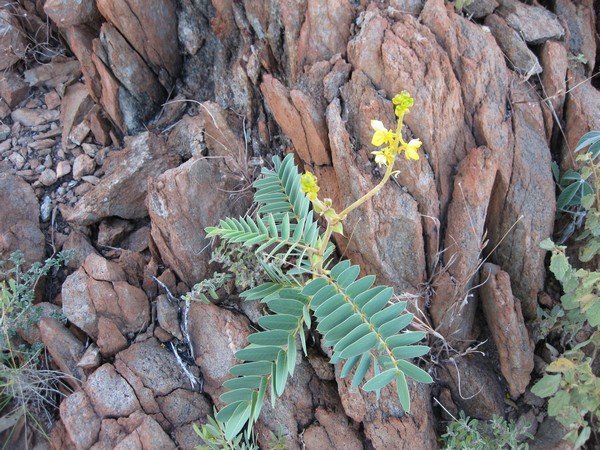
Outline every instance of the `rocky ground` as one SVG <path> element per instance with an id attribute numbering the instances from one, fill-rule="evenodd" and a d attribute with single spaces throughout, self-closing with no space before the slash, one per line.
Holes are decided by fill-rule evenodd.
<path id="1" fill-rule="evenodd" d="M 443 339 L 431 338 L 432 356 L 422 363 L 437 381 L 435 386 L 410 385 L 414 411 L 407 417 L 388 387 L 379 399 L 351 388 L 327 362 L 327 351 L 315 341 L 276 408 L 266 405 L 256 429 L 259 442 L 266 449 L 272 432 L 281 432 L 291 449 L 434 448 L 450 411 L 488 420 L 495 414 L 532 423 L 533 448 L 558 448 L 562 429 L 546 417 L 544 402 L 530 393 L 531 382 L 542 372 L 548 356 L 536 350 L 531 329 L 538 306 L 552 307 L 557 293 L 547 293 L 544 253 L 538 243 L 553 233 L 556 193 L 549 164 L 556 159 L 564 170 L 573 166 L 572 149 L 582 133 L 600 128 L 600 96 L 590 75 L 596 73 L 596 16 L 591 1 L 557 0 L 547 7 L 510 0 L 477 0 L 460 14 L 441 0 L 295 2 L 121 1 L 22 0 L 17 3 L 1 2 L 0 43 L 0 253 L 3 258 L 19 248 L 31 264 L 62 250 L 72 250 L 75 256 L 35 299 L 43 317 L 34 328 L 19 331 L 23 342 L 44 342 L 51 366 L 69 375 L 59 409 L 48 426 L 49 442 L 25 427 L 11 438 L 10 449 L 36 443 L 37 448 L 192 448 L 200 443 L 191 424 L 205 422 L 221 394 L 237 349 L 243 348 L 259 314 L 255 305 L 241 305 L 234 294 L 223 293 L 217 304 L 186 303 L 179 298 L 215 270 L 203 229 L 223 217 L 243 215 L 251 209 L 249 186 L 272 155 L 295 151 L 298 163 L 315 172 L 326 195 L 338 206 L 356 199 L 378 181 L 377 169 L 370 159 L 370 119 L 392 123 L 390 97 L 406 88 L 417 100 L 406 120 L 409 133 L 423 140 L 422 158 L 415 164 L 399 162 L 397 184 L 380 194 L 346 225 L 354 238 L 337 242 L 352 260 L 411 298 Z M 53 317 L 56 311 L 64 313 L 65 324 Z"/>

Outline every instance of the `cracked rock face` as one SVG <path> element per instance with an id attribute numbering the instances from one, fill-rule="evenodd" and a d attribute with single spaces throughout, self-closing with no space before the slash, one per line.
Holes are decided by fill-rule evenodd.
<path id="1" fill-rule="evenodd" d="M 106 356 L 111 355 L 124 347 L 118 341 L 123 341 L 128 334 L 140 332 L 148 326 L 150 321 L 150 306 L 146 295 L 143 290 L 127 283 L 125 274 L 119 265 L 92 253 L 86 259 L 82 267 L 68 277 L 62 287 L 63 303 L 63 312 L 70 321 L 98 342 L 101 352 Z"/>
<path id="2" fill-rule="evenodd" d="M 208 414 L 212 413 L 212 409 L 205 396 L 191 389 L 189 380 L 183 372 L 172 353 L 165 349 L 154 338 L 131 346 L 117 355 L 114 364 L 104 364 L 92 374 L 80 389 L 62 401 L 60 413 L 68 441 L 77 448 L 109 449 L 116 448 L 187 448 L 197 438 L 192 427 L 192 422 L 205 421 Z M 174 435 L 175 442 L 169 436 L 170 432 Z"/>

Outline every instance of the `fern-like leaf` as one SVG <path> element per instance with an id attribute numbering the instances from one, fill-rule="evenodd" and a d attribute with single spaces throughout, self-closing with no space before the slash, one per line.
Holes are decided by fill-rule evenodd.
<path id="1" fill-rule="evenodd" d="M 221 395 L 220 400 L 228 404 L 217 413 L 217 419 L 226 424 L 225 436 L 230 439 L 241 431 L 245 423 L 253 424 L 259 416 L 267 389 L 269 389 L 272 403 L 283 393 L 288 377 L 293 375 L 296 358 L 296 338 L 300 334 L 302 338 L 309 297 L 302 294 L 302 287 L 288 287 L 274 283 L 266 283 L 245 293 L 247 298 L 261 299 L 273 313 L 259 318 L 259 324 L 263 330 L 250 335 L 248 339 L 250 345 L 236 353 L 236 357 L 245 362 L 231 368 L 230 372 L 238 377 L 225 381 L 224 386 L 230 390 Z"/>
<path id="2" fill-rule="evenodd" d="M 370 366 L 374 366 L 376 374 L 362 386 L 365 391 L 378 391 L 395 379 L 398 384 L 398 395 L 404 409 L 409 412 L 410 400 L 407 394 L 406 376 L 425 383 L 433 382 L 429 374 L 406 360 L 427 353 L 429 348 L 423 345 L 411 345 L 424 337 L 424 333 L 416 332 L 399 333 L 411 323 L 413 315 L 405 312 L 406 302 L 391 303 L 393 289 L 382 286 L 372 287 L 375 279 L 372 275 L 357 279 L 360 270 L 359 266 L 352 266 L 349 261 L 342 261 L 331 269 L 330 278 L 317 278 L 308 283 L 303 290 L 303 294 L 310 296 L 310 307 L 318 322 L 317 329 L 324 335 L 326 345 L 333 347 L 332 363 L 346 359 L 341 376 L 347 376 L 354 370 L 353 387 L 361 385 Z"/>

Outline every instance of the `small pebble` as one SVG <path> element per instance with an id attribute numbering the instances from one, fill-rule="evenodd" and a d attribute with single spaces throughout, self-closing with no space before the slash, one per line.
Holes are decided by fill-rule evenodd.
<path id="1" fill-rule="evenodd" d="M 7 125 L 4 124 L 0 125 L 0 141 L 2 141 L 8 138 L 11 132 L 11 128 Z"/>
<path id="2" fill-rule="evenodd" d="M 50 186 L 56 182 L 57 180 L 57 174 L 51 169 L 45 169 L 41 174 L 39 178 L 39 181 L 45 186 Z"/>
<path id="3" fill-rule="evenodd" d="M 44 198 L 40 208 L 40 215 L 41 219 L 43 222 L 47 222 L 50 218 L 52 210 L 52 201 L 50 196 L 46 195 Z"/>
<path id="4" fill-rule="evenodd" d="M 9 159 L 13 164 L 17 170 L 21 170 L 24 166 L 26 161 L 20 153 L 17 152 L 13 152 L 9 157 Z"/>
<path id="5" fill-rule="evenodd" d="M 70 173 L 71 169 L 71 164 L 67 161 L 59 161 L 57 164 L 56 169 L 57 177 L 60 178 Z"/>

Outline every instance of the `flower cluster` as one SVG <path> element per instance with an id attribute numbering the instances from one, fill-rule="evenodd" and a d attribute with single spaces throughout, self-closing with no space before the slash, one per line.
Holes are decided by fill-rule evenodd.
<path id="1" fill-rule="evenodd" d="M 320 188 L 317 183 L 317 177 L 309 171 L 308 171 L 301 176 L 301 190 L 306 193 L 308 198 L 312 201 L 316 200 Z"/>
<path id="2" fill-rule="evenodd" d="M 418 139 L 413 139 L 407 143 L 404 140 L 401 132 L 403 124 L 403 115 L 409 112 L 409 108 L 413 106 L 414 100 L 407 91 L 403 91 L 394 97 L 392 101 L 395 106 L 395 113 L 398 119 L 396 132 L 386 129 L 382 122 L 377 120 L 371 120 L 371 127 L 375 130 L 371 143 L 378 147 L 386 144 L 386 147 L 371 153 L 375 156 L 375 163 L 383 165 L 390 166 L 393 164 L 395 157 L 403 151 L 405 152 L 405 157 L 409 160 L 419 160 L 418 150 L 423 143 Z"/>

